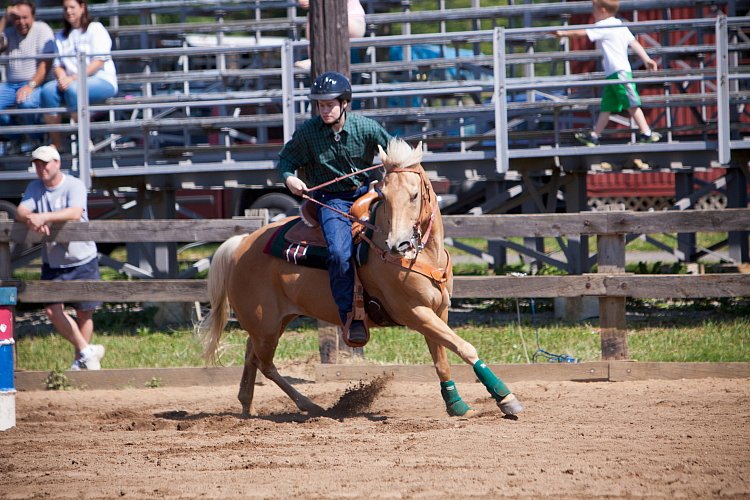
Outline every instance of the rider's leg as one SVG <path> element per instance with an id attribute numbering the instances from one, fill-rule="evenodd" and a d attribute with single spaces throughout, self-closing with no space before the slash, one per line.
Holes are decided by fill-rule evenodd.
<path id="1" fill-rule="evenodd" d="M 331 289 L 334 300 L 338 307 L 342 323 L 346 324 L 347 316 L 352 310 L 352 301 L 354 282 L 354 269 L 351 262 L 352 252 L 351 223 L 348 219 L 325 207 L 321 207 L 319 211 L 320 222 L 328 247 L 329 256 L 327 262 Z M 351 205 L 351 201 L 337 198 L 331 198 L 324 201 L 327 205 L 340 211 L 347 213 Z"/>
<path id="2" fill-rule="evenodd" d="M 353 320 L 353 299 L 355 275 L 355 271 L 352 259 L 353 247 L 351 232 L 351 220 L 325 207 L 321 207 L 319 211 L 319 218 L 322 229 L 327 241 L 329 254 L 328 265 L 330 284 L 334 299 L 337 305 L 344 330 L 344 338 L 347 344 L 353 347 L 361 347 L 369 340 L 369 334 L 363 320 Z M 352 192 L 338 196 L 324 196 L 322 201 L 340 212 L 348 213 L 357 193 Z"/>

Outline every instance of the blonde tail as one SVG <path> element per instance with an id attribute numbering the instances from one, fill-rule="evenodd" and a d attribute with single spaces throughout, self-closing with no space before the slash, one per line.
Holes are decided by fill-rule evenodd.
<path id="1" fill-rule="evenodd" d="M 207 282 L 208 292 L 211 308 L 210 314 L 196 325 L 195 332 L 201 339 L 204 346 L 203 356 L 206 361 L 212 363 L 216 362 L 220 339 L 228 320 L 230 308 L 226 291 L 228 280 L 233 268 L 233 256 L 236 249 L 246 235 L 236 235 L 227 240 L 218 248 L 213 257 L 209 271 Z"/>

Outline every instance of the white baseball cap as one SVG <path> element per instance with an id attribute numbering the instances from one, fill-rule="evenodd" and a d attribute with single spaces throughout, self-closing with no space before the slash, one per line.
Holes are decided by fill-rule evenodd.
<path id="1" fill-rule="evenodd" d="M 60 155 L 57 149 L 51 146 L 40 146 L 32 152 L 32 160 L 40 160 L 46 163 L 48 163 L 54 160 L 60 161 L 61 159 Z"/>

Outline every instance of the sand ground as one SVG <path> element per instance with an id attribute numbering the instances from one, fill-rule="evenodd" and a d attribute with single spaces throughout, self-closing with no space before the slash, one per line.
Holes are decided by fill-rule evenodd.
<path id="1" fill-rule="evenodd" d="M 295 386 L 329 411 L 325 416 L 302 415 L 274 384 L 256 387 L 257 418 L 241 419 L 236 386 L 107 390 L 37 391 L 17 393 L 17 427 L 0 433 L 0 498 L 323 498 L 563 497 L 664 498 L 750 497 L 750 380 L 740 379 L 577 383 L 573 382 L 520 382 L 511 387 L 527 407 L 518 419 L 504 418 L 479 383 L 461 384 L 458 389 L 478 413 L 473 418 L 450 418 L 444 411 L 437 384 L 384 381 L 377 392 L 372 385 L 337 382 L 314 383 L 297 378 Z"/>

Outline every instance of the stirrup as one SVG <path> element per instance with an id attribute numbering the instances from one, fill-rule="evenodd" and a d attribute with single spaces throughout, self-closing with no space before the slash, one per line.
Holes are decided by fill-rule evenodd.
<path id="1" fill-rule="evenodd" d="M 365 320 L 361 320 L 366 334 L 364 342 L 354 342 L 349 339 L 349 333 L 350 327 L 352 323 L 355 319 L 355 314 L 351 311 L 347 316 L 347 320 L 342 329 L 342 336 L 345 344 L 352 348 L 360 348 L 365 346 L 369 342 L 370 338 L 370 334 L 366 319 Z"/>

